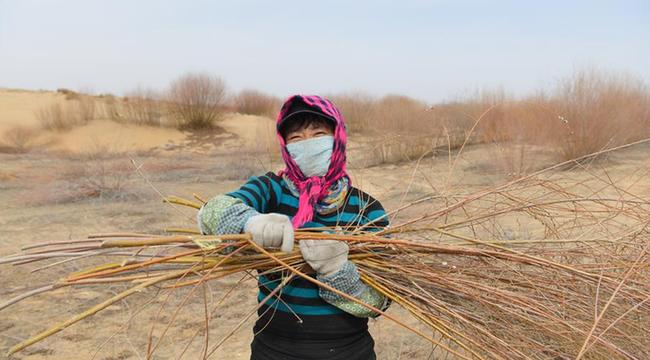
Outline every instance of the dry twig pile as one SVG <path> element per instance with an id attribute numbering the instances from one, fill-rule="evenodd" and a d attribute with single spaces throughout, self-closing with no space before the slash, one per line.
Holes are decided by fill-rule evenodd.
<path id="1" fill-rule="evenodd" d="M 650 259 L 648 255 L 650 211 L 650 202 L 614 183 L 607 175 L 592 173 L 587 181 L 554 180 L 540 173 L 471 195 L 440 195 L 430 196 L 401 207 L 389 215 L 412 211 L 419 215 L 379 233 L 366 232 L 363 228 L 349 229 L 343 235 L 301 230 L 295 239 L 334 239 L 350 242 L 350 259 L 358 265 L 364 281 L 386 295 L 416 318 L 422 326 L 411 327 L 388 311 L 384 316 L 462 359 L 516 359 L 613 358 L 650 359 Z M 207 281 L 239 273 L 254 275 L 283 270 L 287 280 L 299 275 L 326 287 L 303 272 L 303 261 L 298 250 L 288 253 L 270 253 L 254 244 L 248 235 L 203 236 L 186 229 L 187 234 L 172 235 L 122 234 L 99 234 L 81 240 L 35 244 L 25 248 L 23 253 L 2 259 L 3 263 L 23 264 L 49 260 L 48 267 L 95 256 L 114 256 L 117 261 L 66 276 L 57 282 L 21 295 L 0 305 L 1 310 L 25 298 L 64 287 L 111 283 L 131 284 L 129 289 L 12 348 L 11 353 L 18 351 L 94 314 L 129 295 L 155 285 L 173 291 L 184 286 L 195 289 Z M 204 355 L 208 358 L 226 338 L 205 348 Z M 168 201 L 196 207 L 201 204 L 181 199 Z M 282 290 L 280 285 L 268 297 L 274 297 Z M 150 346 L 150 356 L 156 346 Z"/>

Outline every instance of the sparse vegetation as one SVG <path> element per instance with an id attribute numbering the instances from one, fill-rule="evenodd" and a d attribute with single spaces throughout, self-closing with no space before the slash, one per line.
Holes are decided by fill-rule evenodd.
<path id="1" fill-rule="evenodd" d="M 279 98 L 268 95 L 256 90 L 252 90 L 242 90 L 233 100 L 233 105 L 236 111 L 243 114 L 266 116 L 274 119 L 282 104 Z"/>
<path id="2" fill-rule="evenodd" d="M 169 94 L 169 98 L 170 106 L 177 122 L 177 126 L 181 129 L 205 129 L 213 127 L 214 123 L 221 118 L 223 112 L 222 108 L 226 99 L 226 88 L 225 83 L 221 78 L 202 73 L 191 73 L 182 76 L 171 83 Z"/>
<path id="3" fill-rule="evenodd" d="M 556 131 L 549 139 L 559 153 L 561 159 L 566 160 L 572 159 L 650 136 L 650 115 L 650 100 L 648 96 L 648 91 L 642 83 L 627 78 L 592 72 L 581 72 L 562 82 L 551 103 L 558 115 L 558 120 L 563 124 L 561 131 Z"/>
<path id="4" fill-rule="evenodd" d="M 81 96 L 70 102 L 53 104 L 45 108 L 39 110 L 36 115 L 44 129 L 57 131 L 66 131 L 76 126 L 84 125 L 95 118 L 95 102 L 93 98 L 88 96 Z"/>
<path id="5" fill-rule="evenodd" d="M 82 156 L 79 161 L 74 163 L 70 168 L 65 171 L 64 177 L 81 198 L 121 199 L 127 196 L 132 192 L 129 191 L 130 184 L 133 180 L 133 167 L 127 158 L 121 157 L 117 157 L 108 151 L 104 152 L 95 152 Z"/>
<path id="6" fill-rule="evenodd" d="M 516 177 L 540 166 L 529 163 L 540 150 L 555 154 L 555 161 L 574 159 L 597 151 L 650 136 L 650 92 L 643 82 L 624 76 L 594 71 L 582 71 L 560 81 L 555 90 L 519 98 L 508 95 L 503 91 L 484 91 L 468 98 L 431 105 L 405 96 L 391 95 L 377 98 L 360 92 L 330 96 L 344 114 L 349 132 L 366 148 L 364 165 L 411 161 L 425 155 L 458 149 L 462 144 L 492 143 L 491 158 L 506 173 Z M 105 111 L 100 115 L 122 123 L 153 126 L 174 126 L 180 129 L 205 129 L 214 126 L 226 110 L 274 118 L 280 103 L 279 99 L 255 90 L 243 90 L 226 104 L 227 93 L 224 80 L 210 75 L 190 73 L 179 77 L 164 94 L 151 90 L 138 89 L 121 98 L 108 95 L 96 98 L 65 89 L 57 89 L 71 101 L 54 104 L 39 111 L 37 115 L 44 128 L 61 132 L 97 118 L 96 101 L 101 101 Z M 274 135 L 256 128 L 260 142 L 254 151 L 258 153 L 275 149 Z M 25 134 L 11 133 L 12 142 L 26 141 Z M 3 145 L 5 150 L 11 147 L 23 152 L 26 147 L 9 145 L 6 139 Z M 269 159 L 278 158 L 275 153 Z"/>
<path id="7" fill-rule="evenodd" d="M 47 186 L 37 189 L 24 196 L 24 201 L 32 205 L 64 204 L 92 199 L 115 201 L 117 200 L 132 199 L 140 194 L 140 188 L 135 185 L 135 179 L 133 167 L 128 158 L 122 154 L 115 153 L 105 148 L 99 147 L 88 153 L 68 156 L 69 161 L 64 161 L 61 168 L 50 176 Z"/>
<path id="8" fill-rule="evenodd" d="M 156 126 L 160 126 L 164 124 L 164 119 L 168 114 L 169 111 L 166 103 L 163 101 L 162 96 L 153 90 L 147 89 L 137 89 L 127 94 L 125 98 L 119 99 L 109 98 L 106 102 L 107 111 L 107 116 L 111 119 L 117 122 L 137 125 Z"/>
<path id="9" fill-rule="evenodd" d="M 18 126 L 10 129 L 4 132 L 2 140 L 0 140 L 0 153 L 23 153 L 28 152 L 32 148 L 35 135 L 36 137 L 36 132 L 34 129 L 25 127 Z"/>
<path id="10" fill-rule="evenodd" d="M 517 145 L 521 150 L 521 146 L 544 146 L 556 153 L 557 161 L 572 160 L 602 150 L 645 138 L 650 137 L 650 101 L 647 88 L 641 83 L 625 77 L 591 71 L 583 71 L 561 81 L 554 92 L 526 98 L 520 100 L 509 98 L 503 95 L 482 97 L 474 101 L 484 111 L 492 107 L 479 126 L 480 137 L 484 142 Z"/>
<path id="11" fill-rule="evenodd" d="M 448 122 L 446 118 L 435 116 L 438 114 L 431 111 L 425 103 L 405 96 L 391 95 L 379 99 L 360 93 L 334 96 L 334 101 L 341 111 L 346 120 L 350 132 L 365 139 L 366 158 L 360 160 L 362 164 L 366 166 L 416 160 L 422 156 L 429 154 L 434 154 L 441 149 L 455 148 L 461 144 L 464 137 L 459 135 L 459 131 L 464 130 Z"/>
<path id="12" fill-rule="evenodd" d="M 555 91 L 517 99 L 507 95 L 503 91 L 483 92 L 464 100 L 427 106 L 419 101 L 403 96 L 388 96 L 378 99 L 359 93 L 332 97 L 345 117 L 351 133 L 375 139 L 369 147 L 376 159 L 370 164 L 411 160 L 429 152 L 446 147 L 454 150 L 464 143 L 465 137 L 471 135 L 468 143 L 491 143 L 498 148 L 495 153 L 502 168 L 510 175 L 520 176 L 537 167 L 526 162 L 533 160 L 528 151 L 538 151 L 541 147 L 556 152 L 556 161 L 575 159 L 598 151 L 641 139 L 650 137 L 650 93 L 642 82 L 622 76 L 593 71 L 583 71 L 561 81 Z M 477 124 L 473 134 L 468 132 Z"/>

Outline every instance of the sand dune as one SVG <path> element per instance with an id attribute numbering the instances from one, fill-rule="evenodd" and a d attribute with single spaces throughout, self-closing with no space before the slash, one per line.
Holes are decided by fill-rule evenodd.
<path id="1" fill-rule="evenodd" d="M 64 102 L 66 97 L 62 94 L 53 92 L 42 92 L 0 89 L 0 137 L 6 131 L 16 126 L 31 127 L 36 128 L 40 126 L 37 116 L 39 110 L 60 102 Z"/>
<path id="2" fill-rule="evenodd" d="M 95 120 L 86 125 L 74 128 L 65 133 L 47 132 L 39 139 L 43 143 L 51 144 L 50 149 L 57 151 L 63 151 L 75 153 L 102 151 L 106 150 L 113 152 L 142 151 L 184 141 L 186 137 L 184 133 L 175 129 L 128 125 L 106 120 Z"/>
<path id="3" fill-rule="evenodd" d="M 176 128 L 143 126 L 119 123 L 106 119 L 102 119 L 99 113 L 97 119 L 67 131 L 51 131 L 42 129 L 37 113 L 57 103 L 63 105 L 72 100 L 66 100 L 66 96 L 60 93 L 41 91 L 6 90 L 0 90 L 0 142 L 11 131 L 19 127 L 29 129 L 33 134 L 30 143 L 48 151 L 79 153 L 103 151 L 122 152 L 158 149 L 172 150 L 179 147 L 191 147 L 198 151 L 204 152 L 220 148 L 235 148 L 247 151 L 266 151 L 268 147 L 274 146 L 274 123 L 269 119 L 257 116 L 237 114 L 229 114 L 218 124 L 226 133 L 221 130 L 210 131 L 200 134 L 180 131 Z M 101 109 L 99 97 L 96 101 L 96 108 Z"/>

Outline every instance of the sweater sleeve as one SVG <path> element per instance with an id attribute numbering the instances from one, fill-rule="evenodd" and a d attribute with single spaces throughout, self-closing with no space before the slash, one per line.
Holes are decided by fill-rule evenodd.
<path id="1" fill-rule="evenodd" d="M 197 222 L 202 233 L 208 235 L 234 234 L 243 232 L 244 226 L 250 217 L 262 213 L 267 213 L 272 210 L 277 197 L 277 185 L 271 177 L 272 173 L 267 173 L 266 175 L 250 177 L 247 182 L 238 189 L 229 193 L 216 196 L 209 200 L 200 210 L 197 216 Z"/>
<path id="2" fill-rule="evenodd" d="M 248 179 L 248 181 L 237 190 L 226 194 L 231 197 L 238 199 L 243 203 L 254 209 L 260 213 L 271 213 L 277 201 L 279 189 L 279 184 L 271 178 L 272 173 L 260 176 L 254 176 Z"/>
<path id="3" fill-rule="evenodd" d="M 201 207 L 197 215 L 197 222 L 203 235 L 212 235 L 235 234 L 242 233 L 245 225 L 250 217 L 259 214 L 256 210 L 245 204 L 239 199 L 226 195 L 219 195 L 214 197 Z"/>
<path id="4" fill-rule="evenodd" d="M 329 277 L 324 277 L 318 276 L 317 279 L 322 282 L 346 294 L 354 297 L 369 305 L 384 311 L 390 306 L 390 300 L 378 292 L 361 281 L 359 273 L 355 264 L 348 260 L 338 272 Z M 362 305 L 347 299 L 342 296 L 324 288 L 319 288 L 319 296 L 328 303 L 344 311 L 357 317 L 377 317 L 379 314 Z"/>

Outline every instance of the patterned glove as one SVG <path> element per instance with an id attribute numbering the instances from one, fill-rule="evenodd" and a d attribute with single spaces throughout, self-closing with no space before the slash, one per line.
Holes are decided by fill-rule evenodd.
<path id="1" fill-rule="evenodd" d="M 244 232 L 252 234 L 255 243 L 265 248 L 276 248 L 280 247 L 282 252 L 288 252 L 293 249 L 294 237 L 293 225 L 290 220 L 286 215 L 271 213 L 269 214 L 261 214 L 250 217 L 244 227 Z"/>
<path id="2" fill-rule="evenodd" d="M 348 260 L 349 247 L 347 243 L 335 240 L 301 240 L 299 245 L 303 257 L 308 264 L 316 271 L 318 275 L 326 278 L 332 276 L 338 272 Z"/>

